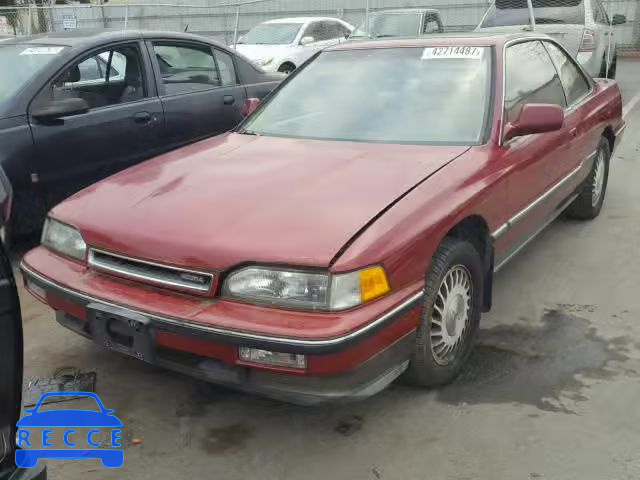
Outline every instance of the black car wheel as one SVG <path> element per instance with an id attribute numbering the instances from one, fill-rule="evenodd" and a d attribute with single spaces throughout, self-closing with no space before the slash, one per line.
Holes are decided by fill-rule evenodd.
<path id="1" fill-rule="evenodd" d="M 483 268 L 481 259 L 475 247 L 470 242 L 446 237 L 433 256 L 431 265 L 426 277 L 425 295 L 421 321 L 417 330 L 416 342 L 407 373 L 407 377 L 411 383 L 421 386 L 432 387 L 445 384 L 453 380 L 461 371 L 471 351 L 481 314 L 483 283 Z"/>
<path id="2" fill-rule="evenodd" d="M 296 66 L 289 62 L 283 64 L 279 67 L 278 72 L 287 74 L 287 75 L 291 73 L 295 70 Z"/>
<path id="3" fill-rule="evenodd" d="M 608 71 L 607 70 L 607 57 L 606 52 L 602 61 L 600 70 L 599 75 L 600 78 L 604 78 L 615 79 L 616 74 L 617 62 L 617 54 L 614 52 Z"/>

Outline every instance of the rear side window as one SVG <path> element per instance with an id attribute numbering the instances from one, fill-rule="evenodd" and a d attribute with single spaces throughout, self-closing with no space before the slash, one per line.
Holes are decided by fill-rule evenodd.
<path id="1" fill-rule="evenodd" d="M 532 0 L 536 24 L 575 24 L 584 25 L 585 19 L 584 0 Z M 482 22 L 481 27 L 487 27 L 517 25 L 529 25 L 529 12 L 526 0 L 497 0 L 488 10 Z"/>
<path id="2" fill-rule="evenodd" d="M 348 29 L 339 23 L 337 22 L 327 22 L 328 30 L 328 39 L 334 39 L 344 37 L 350 33 Z"/>
<path id="3" fill-rule="evenodd" d="M 331 39 L 331 33 L 327 22 L 315 22 L 309 25 L 306 30 L 303 36 L 308 36 L 313 38 L 315 42 L 328 40 Z"/>
<path id="4" fill-rule="evenodd" d="M 221 81 L 211 49 L 207 46 L 173 45 L 168 43 L 154 44 L 153 48 L 158 64 L 166 95 L 195 92 L 221 86 Z"/>
<path id="5" fill-rule="evenodd" d="M 566 94 L 567 102 L 571 105 L 588 93 L 590 89 L 589 83 L 582 72 L 576 66 L 573 62 L 562 50 L 552 43 L 544 42 L 559 73 Z"/>
<path id="6" fill-rule="evenodd" d="M 563 88 L 559 77 L 549 55 L 540 41 L 532 41 L 509 46 L 506 51 L 505 94 L 504 102 L 506 122 L 514 122 L 518 117 L 523 105 L 530 103 L 556 104 L 564 108 L 567 106 Z"/>
<path id="7" fill-rule="evenodd" d="M 237 84 L 237 79 L 233 59 L 228 53 L 215 49 L 215 56 L 217 63 L 218 68 L 220 72 L 220 78 L 222 86 L 231 86 Z"/>

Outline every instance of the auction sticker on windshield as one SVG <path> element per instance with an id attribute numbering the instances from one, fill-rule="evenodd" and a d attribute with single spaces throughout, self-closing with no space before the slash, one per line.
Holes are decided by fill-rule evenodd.
<path id="1" fill-rule="evenodd" d="M 61 52 L 65 47 L 29 47 L 22 51 L 19 55 L 55 55 Z"/>
<path id="2" fill-rule="evenodd" d="M 422 59 L 476 59 L 481 60 L 484 48 L 469 46 L 440 46 L 438 47 L 431 47 L 425 48 L 422 54 Z"/>

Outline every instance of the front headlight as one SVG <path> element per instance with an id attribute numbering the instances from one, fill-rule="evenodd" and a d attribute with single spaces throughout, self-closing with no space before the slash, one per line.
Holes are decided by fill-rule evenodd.
<path id="1" fill-rule="evenodd" d="M 44 225 L 41 244 L 61 254 L 80 260 L 84 260 L 86 253 L 86 244 L 78 230 L 68 225 L 49 217 L 46 220 Z"/>
<path id="2" fill-rule="evenodd" d="M 274 59 L 274 57 L 265 57 L 267 58 L 262 58 L 255 61 L 255 63 L 259 65 L 260 66 L 266 66 L 272 63 Z"/>
<path id="3" fill-rule="evenodd" d="M 358 271 L 342 274 L 332 274 L 325 272 L 310 272 L 287 270 L 256 266 L 243 268 L 230 274 L 224 283 L 223 295 L 258 303 L 266 303 L 274 305 L 313 310 L 337 311 L 353 307 L 377 298 L 389 292 L 390 290 L 384 269 L 379 266 L 369 267 Z"/>

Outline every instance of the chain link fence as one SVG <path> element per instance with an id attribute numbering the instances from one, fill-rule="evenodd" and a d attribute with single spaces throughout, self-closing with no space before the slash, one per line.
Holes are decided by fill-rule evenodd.
<path id="1" fill-rule="evenodd" d="M 446 32 L 458 32 L 474 30 L 491 4 L 485 0 L 261 0 L 253 0 L 236 3 L 223 3 L 203 0 L 202 4 L 120 3 L 113 0 L 107 4 L 101 5 L 88 4 L 44 6 L 26 5 L 15 7 L 0 7 L 0 33 L 10 33 L 21 35 L 79 29 L 137 29 L 183 31 L 202 34 L 216 39 L 226 44 L 232 44 L 235 38 L 261 22 L 271 19 L 300 16 L 317 16 L 338 17 L 354 25 L 361 23 L 370 12 L 383 9 L 396 8 L 425 7 L 439 9 Z M 604 7 L 610 19 L 617 14 L 625 15 L 626 23 L 615 26 L 614 33 L 620 50 L 640 50 L 640 0 L 603 0 Z"/>

